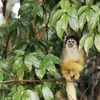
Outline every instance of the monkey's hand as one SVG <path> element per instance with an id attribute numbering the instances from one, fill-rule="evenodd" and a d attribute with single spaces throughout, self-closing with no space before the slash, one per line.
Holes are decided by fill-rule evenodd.
<path id="1" fill-rule="evenodd" d="M 71 80 L 70 71 L 69 71 L 66 69 L 62 69 L 61 72 L 62 70 L 63 77 L 67 80 Z"/>
<path id="2" fill-rule="evenodd" d="M 64 76 L 66 80 L 71 80 L 71 78 L 73 78 L 77 80 L 78 78 L 79 80 L 80 74 L 78 73 L 73 72 L 75 71 L 69 71 L 66 69 L 67 70 L 62 70 L 63 78 Z"/>
<path id="3" fill-rule="evenodd" d="M 83 70 L 83 66 L 80 64 L 76 62 L 70 61 L 66 64 L 66 68 L 69 70 L 74 71 L 74 73 L 79 73 Z"/>
<path id="4" fill-rule="evenodd" d="M 60 66 L 62 67 L 62 72 L 63 76 L 67 79 L 73 78 L 72 77 L 74 76 L 74 79 L 78 79 L 80 75 L 79 73 L 83 70 L 83 66 L 80 64 L 76 62 L 70 61 L 66 62 L 68 63 L 64 63 Z M 69 78 L 69 77 L 70 77 L 70 78 Z"/>

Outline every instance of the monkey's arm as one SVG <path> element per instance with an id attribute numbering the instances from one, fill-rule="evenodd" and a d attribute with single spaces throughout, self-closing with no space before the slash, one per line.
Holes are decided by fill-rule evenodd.
<path id="1" fill-rule="evenodd" d="M 64 62 L 63 60 L 63 64 L 61 66 L 63 76 L 67 79 L 69 79 L 74 76 L 74 79 L 78 79 L 80 75 L 79 74 L 83 69 L 83 67 L 80 63 L 71 61 Z"/>
<path id="2" fill-rule="evenodd" d="M 71 70 L 75 72 L 75 73 L 79 73 L 83 70 L 83 66 L 80 64 L 76 62 L 70 61 L 66 62 L 63 62 L 62 66 L 61 64 L 61 69 L 64 70 Z"/>

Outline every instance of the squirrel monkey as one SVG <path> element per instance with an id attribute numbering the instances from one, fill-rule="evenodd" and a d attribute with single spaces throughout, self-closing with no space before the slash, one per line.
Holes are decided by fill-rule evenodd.
<path id="1" fill-rule="evenodd" d="M 66 82 L 67 85 L 66 88 L 67 95 L 69 100 L 74 100 L 74 99 L 76 100 L 77 99 L 76 94 L 75 85 L 74 87 L 74 82 L 71 81 L 74 79 L 78 79 L 80 75 L 80 73 L 83 69 L 83 63 L 84 61 L 82 53 L 80 53 L 78 48 L 79 44 L 79 40 L 78 37 L 74 36 L 76 35 L 72 35 L 68 37 L 67 37 L 64 44 L 62 51 L 62 53 L 60 57 L 61 61 L 62 61 L 61 70 L 62 73 L 64 78 L 70 82 Z"/>

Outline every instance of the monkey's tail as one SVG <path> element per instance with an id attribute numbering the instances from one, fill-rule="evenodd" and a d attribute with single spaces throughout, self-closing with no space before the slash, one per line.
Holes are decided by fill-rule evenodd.
<path id="1" fill-rule="evenodd" d="M 70 81 L 72 82 L 66 82 L 67 84 L 66 90 L 68 98 L 68 100 L 77 100 L 76 91 L 74 84 L 74 82 Z"/>

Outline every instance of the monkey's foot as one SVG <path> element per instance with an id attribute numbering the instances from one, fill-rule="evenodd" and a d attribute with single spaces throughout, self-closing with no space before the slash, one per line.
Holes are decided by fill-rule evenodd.
<path id="1" fill-rule="evenodd" d="M 74 79 L 77 79 L 75 80 L 79 79 L 80 75 L 81 74 L 75 74 Z"/>
<path id="2" fill-rule="evenodd" d="M 64 75 L 65 79 L 67 80 L 71 80 L 71 77 L 68 75 Z"/>
<path id="3" fill-rule="evenodd" d="M 71 72 L 69 73 L 70 77 L 73 77 L 75 73 L 73 71 L 69 71 Z"/>

